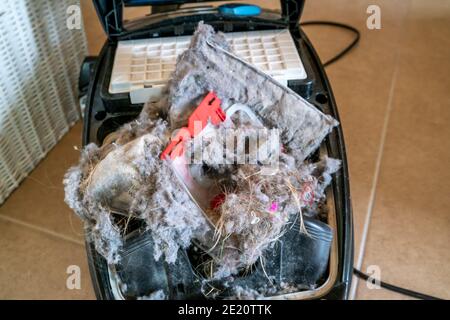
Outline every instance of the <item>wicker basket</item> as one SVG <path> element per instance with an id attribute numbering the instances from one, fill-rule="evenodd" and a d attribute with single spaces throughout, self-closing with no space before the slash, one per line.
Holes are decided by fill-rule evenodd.
<path id="1" fill-rule="evenodd" d="M 87 52 L 84 30 L 69 30 L 66 24 L 68 5 L 80 5 L 78 0 L 55 1 L 51 0 L 28 1 L 24 0 L 5 0 L 0 2 L 0 176 L 0 205 L 57 142 L 79 118 L 77 87 L 78 74 L 82 60 Z"/>

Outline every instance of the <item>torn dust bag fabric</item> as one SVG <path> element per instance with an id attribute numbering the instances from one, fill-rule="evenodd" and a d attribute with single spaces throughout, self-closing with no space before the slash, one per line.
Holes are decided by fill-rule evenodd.
<path id="1" fill-rule="evenodd" d="M 213 90 L 221 100 L 224 110 L 236 103 L 244 103 L 257 115 L 266 128 L 278 128 L 281 132 L 281 142 L 286 153 L 285 159 L 294 158 L 287 167 L 286 173 L 301 167 L 305 158 L 318 148 L 322 140 L 338 122 L 331 117 L 324 114 L 291 90 L 281 85 L 270 77 L 236 57 L 230 50 L 223 34 L 216 34 L 211 26 L 200 24 L 188 50 L 179 57 L 173 77 L 158 103 L 147 103 L 138 119 L 127 124 L 114 133 L 114 137 L 105 141 L 101 147 L 91 144 L 84 149 L 79 165 L 69 170 L 64 179 L 67 204 L 85 221 L 90 242 L 94 241 L 97 251 L 111 264 L 120 261 L 120 253 L 129 218 L 133 217 L 142 220 L 151 232 L 155 246 L 155 260 L 163 258 L 170 263 L 176 261 L 178 248 L 187 248 L 194 239 L 202 242 L 210 229 L 204 214 L 173 173 L 167 163 L 159 158 L 173 131 L 187 124 L 187 120 L 206 93 Z M 301 188 L 304 179 L 298 179 L 298 184 L 282 189 L 287 207 L 292 207 L 292 212 L 296 212 L 291 195 L 291 188 Z M 235 179 L 240 179 L 238 173 L 244 171 L 253 173 L 255 168 L 233 168 Z M 224 203 L 230 208 L 239 196 L 232 195 Z M 236 273 L 235 263 L 231 262 L 224 274 Z M 263 250 L 256 250 L 256 256 L 249 256 L 248 263 L 254 262 Z M 284 222 L 275 226 L 275 237 L 282 231 Z M 330 174 L 339 168 L 337 164 L 335 170 L 324 168 L 323 172 Z M 235 215 L 228 212 L 227 227 Z M 248 233 L 246 228 L 242 233 L 247 238 Z M 262 197 L 260 201 L 265 205 L 267 201 Z M 251 220 L 245 227 L 252 228 Z M 230 255 L 232 259 L 242 260 Z"/>
<path id="2" fill-rule="evenodd" d="M 238 102 L 249 106 L 262 120 L 268 128 L 277 128 L 281 130 L 283 144 L 288 147 L 297 161 L 301 162 L 318 147 L 324 138 L 338 122 L 330 116 L 324 114 L 297 94 L 258 69 L 239 58 L 232 53 L 225 37 L 222 33 L 215 33 L 212 27 L 201 23 L 193 37 L 190 47 L 179 58 L 169 86 L 169 115 L 170 123 L 173 129 L 183 126 L 197 104 L 203 97 L 206 91 L 214 91 L 222 101 L 224 110 Z"/>
<path id="3" fill-rule="evenodd" d="M 167 164 L 159 159 L 162 148 L 169 140 L 169 133 L 165 121 L 149 119 L 146 113 L 142 113 L 139 119 L 125 125 L 110 138 L 109 142 L 100 147 L 92 143 L 86 146 L 82 152 L 79 164 L 68 171 L 64 177 L 65 193 L 65 201 L 85 223 L 88 240 L 94 243 L 96 249 L 111 265 L 120 262 L 120 253 L 127 230 L 129 220 L 135 218 L 144 221 L 146 229 L 151 231 L 154 244 L 154 256 L 157 261 L 162 255 L 168 263 L 175 262 L 180 247 L 185 248 L 191 244 L 192 238 L 201 238 L 207 229 L 206 221 L 200 210 L 194 203 Z"/>

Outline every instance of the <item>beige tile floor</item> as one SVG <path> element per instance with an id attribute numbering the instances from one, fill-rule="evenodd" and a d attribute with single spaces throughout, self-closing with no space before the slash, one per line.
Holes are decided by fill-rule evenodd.
<path id="1" fill-rule="evenodd" d="M 359 47 L 349 55 L 327 69 L 339 108 L 346 141 L 350 172 L 355 234 L 355 265 L 365 270 L 372 266 L 379 266 L 383 280 L 450 300 L 450 251 L 448 247 L 450 240 L 450 130 L 448 124 L 450 120 L 450 1 L 438 0 L 315 0 L 307 1 L 303 20 L 332 20 L 348 23 L 358 28 L 363 33 Z M 80 122 L 69 132 L 0 208 L 0 298 L 89 299 L 94 298 L 89 279 L 80 223 L 63 202 L 62 177 L 66 169 L 77 160 L 79 153 L 73 146 L 80 146 L 81 128 Z M 326 27 L 307 27 L 307 32 L 323 60 L 327 60 L 352 38 L 345 32 Z M 104 36 L 90 2 L 81 0 L 90 53 L 97 54 L 104 40 Z M 353 297 L 357 299 L 404 299 L 405 297 L 380 289 L 369 289 L 363 281 L 354 282 Z M 367 9 L 369 4 L 379 4 L 382 15 L 382 30 L 370 30 L 366 28 Z M 66 270 L 69 265 L 80 265 L 82 277 L 81 290 L 67 290 L 66 285 Z M 276 7 L 276 1 L 264 1 L 265 7 Z M 130 12 L 130 16 L 142 13 L 137 10 Z"/>

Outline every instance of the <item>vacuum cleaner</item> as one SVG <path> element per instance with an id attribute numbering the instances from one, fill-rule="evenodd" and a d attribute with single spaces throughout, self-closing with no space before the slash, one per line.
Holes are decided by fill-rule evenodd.
<path id="1" fill-rule="evenodd" d="M 121 126 L 137 117 L 146 101 L 156 99 L 169 79 L 179 53 L 186 49 L 198 23 L 202 21 L 232 40 L 234 52 L 301 96 L 321 111 L 339 120 L 338 109 L 323 66 L 313 46 L 301 28 L 299 23 L 304 6 L 304 0 L 280 0 L 280 10 L 269 10 L 256 6 L 230 2 L 216 7 L 208 5 L 209 1 L 169 0 L 93 0 L 99 18 L 108 38 L 98 56 L 86 58 L 81 68 L 79 83 L 81 101 L 84 107 L 83 145 L 94 143 L 101 145 L 107 137 Z M 298 291 L 280 294 L 274 291 L 267 299 L 348 299 L 353 269 L 353 231 L 351 202 L 346 154 L 342 126 L 337 126 L 326 138 L 319 149 L 311 157 L 319 158 L 324 155 L 342 160 L 342 168 L 335 174 L 326 194 L 327 216 L 320 219 L 304 218 L 306 234 L 293 227 L 285 233 L 281 242 L 272 248 L 266 258 L 265 265 L 255 264 L 252 268 L 235 276 L 234 282 L 243 287 L 256 288 L 266 281 L 268 274 L 281 281 L 298 284 Z M 117 265 L 109 265 L 90 242 L 85 241 L 92 283 L 98 299 L 138 299 L 161 289 L 169 299 L 207 299 L 201 289 L 195 267 L 203 262 L 204 252 L 194 244 L 182 252 L 174 265 L 154 260 L 151 236 L 138 222 L 130 221 L 120 261 Z M 152 6 L 151 14 L 129 21 L 124 20 L 124 9 L 133 6 Z M 143 46 L 151 48 L 151 58 L 141 59 L 138 49 Z M 231 293 L 224 287 L 217 299 L 230 297 Z"/>

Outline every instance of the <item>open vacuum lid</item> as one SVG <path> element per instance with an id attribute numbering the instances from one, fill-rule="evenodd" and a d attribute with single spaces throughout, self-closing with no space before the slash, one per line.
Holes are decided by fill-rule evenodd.
<path id="1" fill-rule="evenodd" d="M 194 3 L 209 2 L 214 0 L 93 0 L 96 10 L 102 25 L 109 39 L 113 40 L 126 34 L 130 31 L 124 26 L 123 16 L 124 7 L 143 6 L 158 6 L 177 5 L 189 3 Z M 286 23 L 289 28 L 295 28 L 297 25 L 303 10 L 304 4 L 304 0 L 280 0 L 281 16 L 280 20 Z M 254 17 L 250 16 L 245 17 L 250 23 Z M 230 20 L 234 17 L 227 15 L 222 17 Z M 220 17 L 222 14 L 218 11 L 214 13 Z M 242 16 L 238 16 L 237 19 L 242 19 Z"/>

